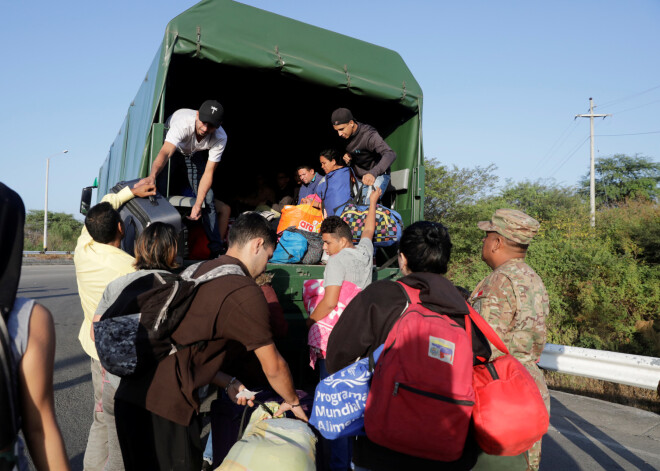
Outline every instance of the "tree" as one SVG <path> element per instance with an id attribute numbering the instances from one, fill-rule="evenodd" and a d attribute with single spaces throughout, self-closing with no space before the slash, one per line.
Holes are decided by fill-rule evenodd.
<path id="1" fill-rule="evenodd" d="M 657 200 L 660 195 L 660 163 L 654 162 L 648 157 L 637 155 L 631 157 L 624 154 L 617 154 L 611 157 L 598 158 L 595 163 L 595 191 L 597 203 L 609 205 L 619 203 L 629 199 Z M 589 194 L 590 182 L 590 175 L 586 174 L 580 182 L 582 188 L 581 193 Z"/>
<path id="2" fill-rule="evenodd" d="M 454 165 L 450 168 L 433 159 L 425 158 L 424 162 L 426 177 L 424 211 L 425 219 L 433 221 L 442 221 L 449 218 L 464 206 L 473 204 L 494 191 L 498 182 L 498 177 L 493 173 L 497 168 L 493 163 L 485 167 L 477 166 L 473 168 L 460 168 Z"/>
<path id="3" fill-rule="evenodd" d="M 48 212 L 48 246 L 49 250 L 62 250 L 69 251 L 74 249 L 78 237 L 82 229 L 83 223 L 75 219 L 73 215 L 65 213 L 58 213 Z M 25 228 L 25 240 L 24 244 L 25 250 L 42 250 L 43 234 L 44 210 L 29 210 L 26 215 Z"/>
<path id="4" fill-rule="evenodd" d="M 522 211 L 539 220 L 547 221 L 551 219 L 558 213 L 563 211 L 575 209 L 583 204 L 580 198 L 576 196 L 575 190 L 569 187 L 558 186 L 552 179 L 548 180 L 526 181 L 515 183 L 509 180 L 502 190 L 500 196 L 508 207 Z"/>

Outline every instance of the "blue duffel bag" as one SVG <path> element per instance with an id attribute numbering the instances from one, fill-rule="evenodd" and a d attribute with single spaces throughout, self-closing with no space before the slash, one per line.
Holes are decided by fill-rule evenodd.
<path id="1" fill-rule="evenodd" d="M 297 233 L 285 231 L 282 234 L 272 257 L 269 263 L 284 264 L 291 264 L 300 263 L 304 256 L 307 250 L 308 243 L 305 237 Z"/>

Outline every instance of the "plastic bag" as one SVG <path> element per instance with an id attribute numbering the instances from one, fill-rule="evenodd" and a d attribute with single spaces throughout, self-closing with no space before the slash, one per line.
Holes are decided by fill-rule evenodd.
<path id="1" fill-rule="evenodd" d="M 277 232 L 281 232 L 291 226 L 312 232 L 320 232 L 320 225 L 323 219 L 321 210 L 316 208 L 308 204 L 294 206 L 290 205 L 285 206 L 282 208 L 280 221 L 278 225 Z"/>

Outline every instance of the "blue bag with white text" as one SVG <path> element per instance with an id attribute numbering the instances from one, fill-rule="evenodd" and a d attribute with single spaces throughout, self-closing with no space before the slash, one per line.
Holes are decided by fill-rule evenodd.
<path id="1" fill-rule="evenodd" d="M 352 364 L 323 379 L 316 388 L 309 424 L 315 427 L 321 434 L 326 439 L 364 435 L 364 413 L 372 375 L 376 363 L 383 349 L 383 344 L 374 351 L 370 357 L 359 360 Z"/>

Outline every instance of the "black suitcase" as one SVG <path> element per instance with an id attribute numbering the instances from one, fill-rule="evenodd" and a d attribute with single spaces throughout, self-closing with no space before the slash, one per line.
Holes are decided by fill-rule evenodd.
<path id="1" fill-rule="evenodd" d="M 120 207 L 119 212 L 123 222 L 125 233 L 121 243 L 121 249 L 133 256 L 135 241 L 144 229 L 153 222 L 161 222 L 171 224 L 175 229 L 178 235 L 178 250 L 177 263 L 182 264 L 187 255 L 186 251 L 187 232 L 186 227 L 183 223 L 181 214 L 164 196 L 157 192 L 156 195 L 146 198 L 135 197 Z M 111 189 L 112 193 L 117 193 L 127 186 L 132 188 L 139 179 L 119 182 Z"/>

